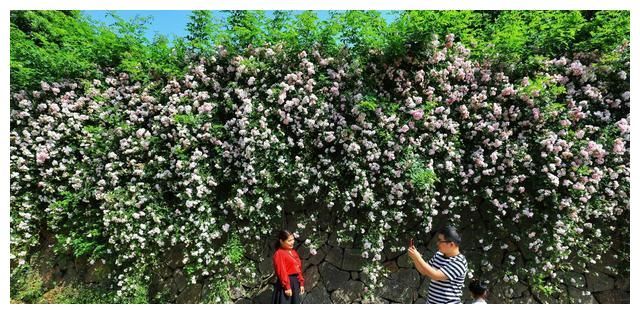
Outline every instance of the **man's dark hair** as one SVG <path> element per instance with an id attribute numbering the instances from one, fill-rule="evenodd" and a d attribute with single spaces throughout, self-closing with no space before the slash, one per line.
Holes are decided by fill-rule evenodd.
<path id="1" fill-rule="evenodd" d="M 438 230 L 437 234 L 442 234 L 444 238 L 446 241 L 450 241 L 454 243 L 459 246 L 462 240 L 461 236 L 460 236 L 455 227 L 448 225 L 446 226 L 445 226 L 439 230 Z"/>
<path id="2" fill-rule="evenodd" d="M 474 297 L 474 298 L 482 296 L 487 292 L 488 288 L 488 282 L 479 280 L 475 280 L 470 283 L 469 288 L 470 291 Z"/>

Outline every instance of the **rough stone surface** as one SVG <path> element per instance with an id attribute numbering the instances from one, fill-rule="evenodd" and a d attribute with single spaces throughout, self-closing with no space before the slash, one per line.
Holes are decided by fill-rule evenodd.
<path id="1" fill-rule="evenodd" d="M 381 292 L 382 297 L 396 303 L 413 303 L 414 300 L 418 298 L 418 293 L 417 289 L 420 283 L 417 271 L 413 270 L 400 270 L 399 272 L 393 273 L 384 281 L 384 285 Z"/>
<path id="2" fill-rule="evenodd" d="M 364 292 L 364 285 L 362 282 L 354 281 L 346 281 L 343 286 L 335 290 L 331 294 L 331 299 L 333 303 L 342 304 L 348 304 L 355 303 L 361 301 L 363 290 Z"/>
<path id="3" fill-rule="evenodd" d="M 330 296 L 325 287 L 320 284 L 313 289 L 309 292 L 304 295 L 302 299 L 302 303 L 307 304 L 328 304 L 332 303 Z"/>
<path id="4" fill-rule="evenodd" d="M 404 253 L 397 258 L 396 262 L 399 268 L 411 268 L 413 267 L 413 263 L 412 262 L 408 256 L 408 254 Z"/>
<path id="5" fill-rule="evenodd" d="M 586 275 L 587 288 L 592 292 L 600 292 L 609 290 L 613 289 L 615 285 L 614 279 L 605 274 L 601 273 L 591 272 Z"/>
<path id="6" fill-rule="evenodd" d="M 168 278 L 172 276 L 173 272 L 173 270 L 167 266 L 163 267 L 161 267 L 157 274 L 163 278 Z"/>
<path id="7" fill-rule="evenodd" d="M 325 258 L 326 254 L 326 250 L 323 246 L 323 248 L 318 249 L 316 254 L 314 255 L 310 255 L 309 259 L 306 262 L 306 264 L 319 265 Z M 303 263 L 305 263 L 304 260 Z"/>
<path id="8" fill-rule="evenodd" d="M 561 275 L 561 277 L 566 285 L 572 287 L 581 288 L 585 287 L 586 283 L 586 280 L 584 275 L 579 273 L 573 272 L 566 272 Z"/>
<path id="9" fill-rule="evenodd" d="M 331 264 L 325 262 L 319 269 L 320 273 L 328 291 L 332 291 L 340 287 L 350 278 L 350 274 L 347 272 L 341 271 Z"/>
<path id="10" fill-rule="evenodd" d="M 179 292 L 183 290 L 186 286 L 187 284 L 187 280 L 184 274 L 181 270 L 180 271 L 179 269 L 174 272 L 174 281 L 176 285 L 176 287 Z"/>
<path id="11" fill-rule="evenodd" d="M 342 267 L 342 263 L 343 255 L 342 249 L 338 247 L 330 247 L 325 258 L 326 261 L 332 264 L 337 267 Z"/>
<path id="12" fill-rule="evenodd" d="M 182 251 L 183 251 L 182 247 L 178 246 L 173 246 L 168 252 L 166 256 L 167 264 L 167 265 L 173 269 L 175 269 L 183 266 L 183 262 L 182 261 L 184 257 L 183 256 Z"/>
<path id="13" fill-rule="evenodd" d="M 230 296 L 232 300 L 236 300 L 242 298 L 245 294 L 245 290 L 244 288 L 240 286 L 241 287 L 231 287 L 230 291 Z"/>
<path id="14" fill-rule="evenodd" d="M 426 297 L 428 293 L 428 288 L 430 283 L 430 279 L 423 277 L 422 276 L 420 285 L 418 289 L 418 294 L 420 297 L 424 297 L 426 300 Z"/>
<path id="15" fill-rule="evenodd" d="M 101 282 L 107 279 L 107 275 L 109 274 L 109 270 L 101 261 L 97 261 L 94 265 L 89 265 L 88 269 L 84 276 L 85 283 L 96 283 Z"/>
<path id="16" fill-rule="evenodd" d="M 606 291 L 597 292 L 593 293 L 594 297 L 598 300 L 599 303 L 610 304 L 630 303 L 630 298 L 629 294 L 625 293 L 618 292 L 614 290 L 608 290 Z"/>
<path id="17" fill-rule="evenodd" d="M 568 287 L 568 290 L 569 296 L 572 300 L 573 303 L 584 304 L 597 304 L 598 302 L 591 293 L 587 293 L 583 290 L 572 287 Z"/>
<path id="18" fill-rule="evenodd" d="M 527 297 L 513 299 L 512 298 L 511 303 L 516 304 L 537 304 L 536 300 L 531 296 L 527 296 Z M 500 302 L 487 302 L 490 303 L 502 303 Z"/>
<path id="19" fill-rule="evenodd" d="M 628 277 L 624 277 L 626 278 L 620 278 L 616 279 L 615 286 L 615 288 L 624 291 L 630 291 L 630 278 Z"/>
<path id="20" fill-rule="evenodd" d="M 344 257 L 342 261 L 342 269 L 349 271 L 361 271 L 365 263 L 365 259 L 362 256 L 362 251 L 358 249 L 345 249 L 344 253 Z"/>
<path id="21" fill-rule="evenodd" d="M 266 274 L 271 273 L 274 271 L 273 268 L 273 264 L 271 256 L 267 257 L 269 258 L 265 258 L 259 263 L 258 270 L 261 274 Z"/>
<path id="22" fill-rule="evenodd" d="M 190 285 L 184 289 L 177 298 L 176 302 L 182 304 L 188 304 L 199 303 L 201 300 L 202 285 L 200 284 L 193 284 L 195 285 Z"/>
<path id="23" fill-rule="evenodd" d="M 397 272 L 399 269 L 396 262 L 393 260 L 389 261 L 388 261 L 383 264 L 386 269 L 392 273 Z"/>
<path id="24" fill-rule="evenodd" d="M 317 266 L 310 266 L 304 273 L 303 275 L 305 280 L 305 289 L 309 291 L 314 288 L 315 288 L 319 281 L 320 277 L 319 271 Z"/>
<path id="25" fill-rule="evenodd" d="M 303 303 L 425 303 L 430 280 L 417 272 L 404 251 L 391 252 L 384 250 L 384 269 L 390 272 L 387 278 L 381 278 L 383 286 L 372 299 L 364 299 L 365 287 L 368 281 L 367 274 L 361 270 L 366 261 L 361 257 L 360 250 L 347 245 L 335 246 L 328 245 L 326 234 L 316 255 L 311 255 L 308 249 L 301 245 L 296 249 L 302 258 L 306 292 L 302 297 Z M 485 256 L 479 247 L 463 247 L 463 251 L 470 264 L 485 258 L 493 259 L 499 262 L 494 271 L 477 274 L 491 283 L 488 304 L 523 303 L 630 303 L 630 281 L 628 275 L 617 274 L 603 264 L 593 265 L 584 273 L 573 271 L 557 274 L 564 284 L 564 290 L 556 295 L 548 296 L 537 294 L 523 280 L 511 287 L 503 283 L 499 272 L 502 252 L 493 257 Z M 190 285 L 182 264 L 182 248 L 176 246 L 163 256 L 164 263 L 154 272 L 149 286 L 150 302 L 169 303 L 191 303 L 212 302 L 210 279 L 206 279 L 202 285 Z M 49 253 L 47 262 L 42 262 L 37 268 L 45 282 L 43 286 L 46 290 L 55 288 L 56 282 L 77 280 L 92 284 L 104 282 L 101 276 L 109 273 L 100 262 L 90 266 L 86 259 L 57 255 Z M 272 302 L 274 276 L 271 258 L 273 250 L 265 246 L 263 253 L 248 257 L 258 268 L 258 279 L 255 286 L 236 287 L 230 291 L 231 299 L 238 303 L 268 304 Z M 468 304 L 471 300 L 467 287 L 471 280 L 467 279 L 463 291 L 462 301 Z M 425 247 L 418 247 L 426 260 L 434 253 Z M 512 249 L 513 243 L 506 252 Z"/>
<path id="26" fill-rule="evenodd" d="M 272 303 L 273 295 L 273 287 L 269 288 L 271 289 L 266 289 L 259 294 L 253 299 L 254 303 L 259 304 L 270 304 Z"/>

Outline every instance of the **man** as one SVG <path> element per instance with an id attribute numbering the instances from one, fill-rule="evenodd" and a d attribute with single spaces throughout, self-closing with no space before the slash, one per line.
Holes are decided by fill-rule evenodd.
<path id="1" fill-rule="evenodd" d="M 412 260 L 417 269 L 421 274 L 430 278 L 431 282 L 429 286 L 426 304 L 461 303 L 462 290 L 464 285 L 464 280 L 468 269 L 466 258 L 459 252 L 459 246 L 461 242 L 461 238 L 456 229 L 451 226 L 447 226 L 437 231 L 437 253 L 426 263 L 420 254 L 413 245 L 408 250 L 408 255 Z"/>

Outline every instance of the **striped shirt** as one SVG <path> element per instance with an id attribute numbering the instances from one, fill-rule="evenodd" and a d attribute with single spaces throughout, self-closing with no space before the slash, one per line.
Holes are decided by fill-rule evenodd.
<path id="1" fill-rule="evenodd" d="M 433 267 L 442 271 L 448 279 L 446 280 L 431 280 L 428 290 L 427 304 L 458 303 L 461 303 L 462 289 L 463 289 L 465 277 L 468 269 L 466 258 L 461 254 L 451 257 L 445 257 L 444 254 L 438 251 L 429 261 L 428 264 Z"/>

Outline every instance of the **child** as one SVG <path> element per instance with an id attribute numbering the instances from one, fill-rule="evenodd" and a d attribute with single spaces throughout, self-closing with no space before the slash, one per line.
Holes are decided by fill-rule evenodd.
<path id="1" fill-rule="evenodd" d="M 488 294 L 488 290 L 487 283 L 486 281 L 475 280 L 470 283 L 469 288 L 470 291 L 474 300 L 471 304 L 487 304 L 486 299 Z"/>

